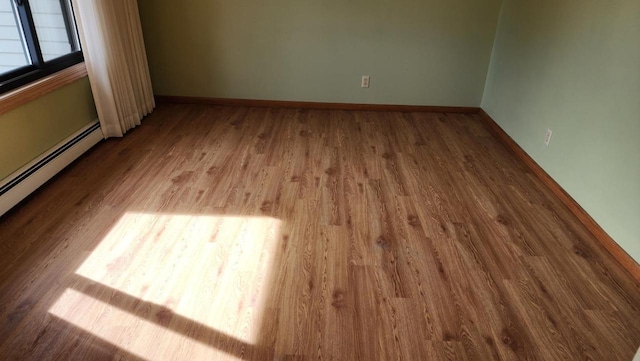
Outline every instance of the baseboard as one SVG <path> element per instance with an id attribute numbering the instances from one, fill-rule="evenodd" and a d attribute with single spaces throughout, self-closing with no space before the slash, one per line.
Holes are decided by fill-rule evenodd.
<path id="1" fill-rule="evenodd" d="M 554 194 L 580 221 L 589 231 L 630 274 L 635 278 L 637 282 L 640 282 L 640 265 L 608 235 L 586 211 L 545 171 L 490 117 L 484 110 L 480 110 L 480 115 L 484 123 L 489 127 L 492 132 L 517 158 L 525 164 L 534 175 L 541 180 L 543 184 L 551 190 Z"/>
<path id="2" fill-rule="evenodd" d="M 449 113 L 459 113 L 476 114 L 480 111 L 479 107 L 430 106 L 406 105 L 366 104 L 338 103 L 314 102 L 287 101 L 271 100 L 239 99 L 217 98 L 198 97 L 164 96 L 156 96 L 157 103 L 188 104 L 201 104 L 231 106 L 284 108 L 303 109 L 332 110 L 359 111 L 377 111 L 400 112 L 426 112 Z"/>
<path id="3" fill-rule="evenodd" d="M 50 179 L 88 150 L 103 139 L 103 135 L 97 120 L 81 129 L 55 146 L 45 153 L 6 178 L 0 184 L 0 217 Z"/>

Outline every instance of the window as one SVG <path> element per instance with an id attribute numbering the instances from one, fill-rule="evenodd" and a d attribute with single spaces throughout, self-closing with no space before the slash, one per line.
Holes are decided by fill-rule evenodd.
<path id="1" fill-rule="evenodd" d="M 70 0 L 0 0 L 0 94 L 8 91 L 83 61 L 75 24 L 71 8 Z"/>

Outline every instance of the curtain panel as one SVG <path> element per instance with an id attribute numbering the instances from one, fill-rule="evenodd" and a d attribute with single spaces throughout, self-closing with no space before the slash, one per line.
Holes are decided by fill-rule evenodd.
<path id="1" fill-rule="evenodd" d="M 121 137 L 129 130 L 140 124 L 142 118 L 148 114 L 155 108 L 155 104 L 139 14 L 137 0 L 73 0 L 74 10 L 88 74 L 102 130 L 105 138 L 112 137 Z"/>

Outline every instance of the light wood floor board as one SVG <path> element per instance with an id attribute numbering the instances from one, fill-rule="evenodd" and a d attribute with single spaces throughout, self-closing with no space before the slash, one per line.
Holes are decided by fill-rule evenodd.
<path id="1" fill-rule="evenodd" d="M 640 343 L 640 287 L 535 176 L 529 173 L 491 134 L 477 115 L 262 108 L 163 104 L 126 138 L 104 141 L 0 220 L 0 360 L 573 360 L 631 360 Z"/>

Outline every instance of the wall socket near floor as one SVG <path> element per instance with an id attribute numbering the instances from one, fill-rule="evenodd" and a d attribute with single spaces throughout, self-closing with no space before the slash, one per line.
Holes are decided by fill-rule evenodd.
<path id="1" fill-rule="evenodd" d="M 362 76 L 361 87 L 364 88 L 369 88 L 370 84 L 370 76 L 368 75 L 364 75 Z"/>
<path id="2" fill-rule="evenodd" d="M 547 129 L 545 136 L 544 141 L 545 146 L 549 147 L 552 137 L 552 133 L 553 133 L 551 129 Z"/>

